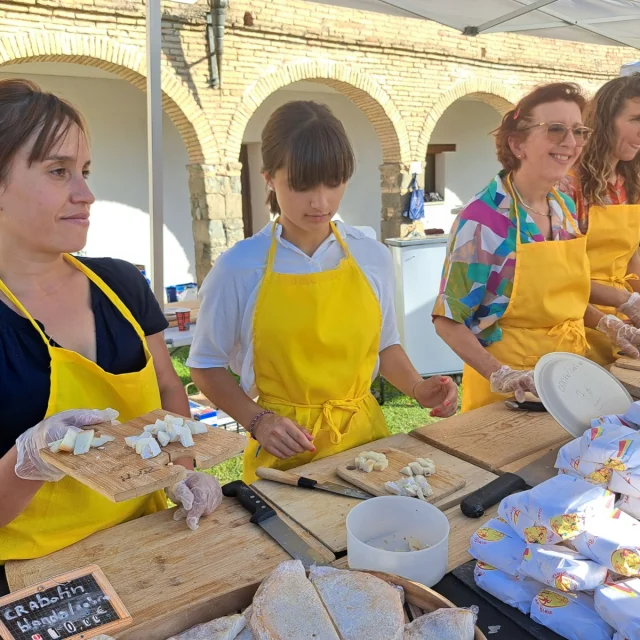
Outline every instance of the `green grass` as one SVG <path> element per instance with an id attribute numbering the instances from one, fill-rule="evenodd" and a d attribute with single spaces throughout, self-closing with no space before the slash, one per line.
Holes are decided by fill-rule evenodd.
<path id="1" fill-rule="evenodd" d="M 415 401 L 401 393 L 385 381 L 385 401 L 382 406 L 382 410 L 390 430 L 392 434 L 401 433 L 406 433 L 416 428 L 438 421 L 438 419 L 430 417 L 428 410 L 421 409 Z M 228 460 L 208 471 L 219 479 L 220 483 L 223 484 L 240 478 L 242 471 L 242 455 Z M 191 380 L 189 370 L 185 363 L 188 355 L 188 350 L 184 348 L 177 351 L 171 359 L 183 385 L 188 384 Z M 372 386 L 374 393 L 379 393 L 379 380 Z M 460 391 L 458 400 L 460 404 Z M 192 387 L 189 392 L 194 392 Z"/>

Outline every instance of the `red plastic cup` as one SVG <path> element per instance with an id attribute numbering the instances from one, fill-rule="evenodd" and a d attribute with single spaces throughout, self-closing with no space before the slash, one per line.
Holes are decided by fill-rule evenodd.
<path id="1" fill-rule="evenodd" d="M 191 323 L 190 320 L 190 309 L 176 309 L 176 318 L 178 326 L 179 331 L 189 331 Z"/>

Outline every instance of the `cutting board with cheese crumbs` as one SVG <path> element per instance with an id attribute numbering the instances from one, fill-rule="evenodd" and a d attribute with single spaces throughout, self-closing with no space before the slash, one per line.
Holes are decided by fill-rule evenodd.
<path id="1" fill-rule="evenodd" d="M 209 428 L 206 434 L 193 435 L 194 446 L 185 448 L 178 442 L 167 445 L 157 457 L 145 460 L 126 444 L 124 438 L 141 434 L 147 424 L 152 424 L 168 415 L 177 415 L 160 409 L 120 425 L 104 424 L 96 425 L 93 429 L 101 435 L 110 435 L 117 438 L 102 447 L 90 450 L 87 454 L 75 456 L 66 452 L 53 453 L 46 449 L 41 450 L 42 458 L 48 463 L 114 502 L 120 502 L 152 493 L 157 490 L 166 488 L 186 477 L 185 467 L 172 463 L 180 458 L 195 459 L 196 467 L 202 469 L 210 468 L 241 453 L 244 449 L 247 440 L 244 436 L 218 428 Z"/>
<path id="2" fill-rule="evenodd" d="M 386 482 L 399 480 L 405 477 L 400 471 L 410 463 L 416 461 L 416 456 L 394 448 L 372 448 L 367 450 L 385 454 L 389 463 L 387 468 L 383 471 L 373 471 L 369 473 L 356 469 L 353 460 L 341 463 L 336 468 L 337 475 L 351 484 L 375 496 L 385 496 L 392 495 L 384 487 Z M 441 467 L 436 466 L 436 473 L 426 479 L 433 490 L 433 494 L 426 501 L 435 502 L 463 488 L 466 483 L 463 477 L 453 472 L 448 471 Z"/>

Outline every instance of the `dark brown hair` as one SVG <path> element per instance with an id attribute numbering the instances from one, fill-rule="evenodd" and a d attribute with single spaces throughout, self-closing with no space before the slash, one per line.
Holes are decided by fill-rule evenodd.
<path id="1" fill-rule="evenodd" d="M 310 101 L 294 101 L 281 106 L 270 117 L 262 133 L 262 150 L 263 171 L 268 173 L 273 177 L 276 171 L 286 167 L 288 172 L 288 182 L 291 189 L 298 192 L 311 189 L 321 184 L 329 186 L 337 186 L 346 182 L 352 177 L 355 169 L 355 157 L 344 127 L 327 106 Z M 273 213 L 281 213 L 275 192 L 271 191 L 268 196 L 267 203 Z"/>
<path id="2" fill-rule="evenodd" d="M 538 87 L 521 99 L 515 107 L 504 115 L 501 125 L 495 131 L 497 158 L 506 171 L 516 171 L 520 166 L 521 162 L 513 153 L 509 144 L 509 140 L 514 138 L 525 140 L 532 130 L 525 127 L 537 124 L 531 120 L 532 111 L 539 105 L 560 101 L 576 103 L 583 112 L 586 105 L 586 100 L 580 87 L 573 83 L 552 83 Z"/>
<path id="3" fill-rule="evenodd" d="M 594 130 L 586 145 L 579 164 L 578 171 L 585 201 L 590 205 L 603 205 L 608 188 L 608 184 L 616 144 L 615 121 L 629 99 L 640 98 L 640 73 L 635 73 L 630 75 L 613 79 L 603 85 L 597 92 L 587 107 L 585 117 L 585 124 Z M 628 204 L 640 203 L 640 152 L 632 161 L 619 161 L 617 165 L 617 174 L 623 177 Z"/>
<path id="4" fill-rule="evenodd" d="M 42 91 L 38 85 L 30 81 L 22 79 L 0 79 L 0 182 L 6 180 L 13 161 L 20 148 L 31 138 L 35 136 L 28 160 L 29 165 L 43 161 L 75 123 L 86 136 L 86 127 L 83 117 L 72 105 L 56 95 Z"/>

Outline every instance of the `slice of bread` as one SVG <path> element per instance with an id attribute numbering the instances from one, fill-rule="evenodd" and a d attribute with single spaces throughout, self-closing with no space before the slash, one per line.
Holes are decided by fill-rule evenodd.
<path id="1" fill-rule="evenodd" d="M 334 626 L 315 589 L 306 576 L 305 570 L 300 560 L 284 561 L 263 581 L 254 597 L 249 623 L 250 628 L 256 640 L 340 640 Z"/>
<path id="2" fill-rule="evenodd" d="M 366 573 L 347 570 L 340 570 L 330 567 L 312 567 L 310 574 L 310 579 L 317 590 L 337 629 L 342 640 L 402 640 L 404 629 L 404 612 L 399 591 L 385 581 Z"/>
<path id="3" fill-rule="evenodd" d="M 417 619 L 405 627 L 405 632 L 403 640 L 473 640 L 475 632 L 475 618 L 471 610 L 458 608 L 441 608 Z"/>
<path id="4" fill-rule="evenodd" d="M 246 620 L 243 614 L 236 614 L 217 619 L 198 625 L 188 630 L 169 639 L 170 640 L 236 640 L 246 626 Z"/>

